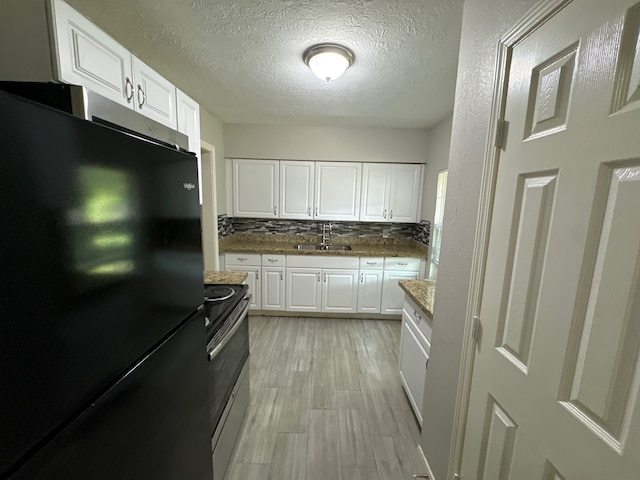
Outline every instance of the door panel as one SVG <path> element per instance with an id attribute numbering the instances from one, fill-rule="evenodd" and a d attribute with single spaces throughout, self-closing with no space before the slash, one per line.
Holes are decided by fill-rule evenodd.
<path id="1" fill-rule="evenodd" d="M 475 358 L 461 474 L 466 478 L 618 480 L 636 479 L 640 470 L 640 418 L 637 399 L 640 382 L 640 237 L 640 134 L 640 105 L 634 96 L 640 81 L 639 53 L 640 3 L 630 0 L 575 0 L 547 15 L 536 29 L 511 44 L 505 77 L 504 119 L 508 124 L 508 137 L 500 154 L 492 201 L 493 205 L 480 314 L 482 330 Z"/>
<path id="2" fill-rule="evenodd" d="M 177 129 L 176 98 L 176 87 L 135 56 L 132 56 L 133 72 L 135 83 L 135 90 L 134 101 L 136 110 L 148 117 L 172 128 Z"/>

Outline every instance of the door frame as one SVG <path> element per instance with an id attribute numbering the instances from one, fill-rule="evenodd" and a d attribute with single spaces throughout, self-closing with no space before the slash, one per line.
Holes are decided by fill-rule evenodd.
<path id="1" fill-rule="evenodd" d="M 203 254 L 205 270 L 219 270 L 219 252 L 217 219 L 218 215 L 216 184 L 216 161 L 215 146 L 201 139 L 201 169 L 203 180 L 205 176 L 212 186 L 207 199 L 203 190 L 203 205 L 201 206 L 203 239 Z M 211 212 L 212 218 L 205 218 L 205 214 L 208 209 Z M 210 233 L 210 237 L 206 236 Z"/>
<path id="2" fill-rule="evenodd" d="M 461 365 L 459 374 L 453 427 L 448 466 L 448 478 L 456 479 L 461 470 L 467 418 L 470 397 L 477 338 L 481 338 L 482 332 L 480 316 L 485 271 L 497 175 L 500 157 L 508 131 L 508 125 L 503 124 L 509 78 L 508 73 L 514 47 L 574 0 L 540 0 L 509 30 L 501 36 L 498 42 L 494 72 L 493 98 L 491 108 L 489 129 L 486 144 L 482 173 L 480 196 L 472 261 L 469 293 L 467 303 L 465 325 L 462 344 Z"/>

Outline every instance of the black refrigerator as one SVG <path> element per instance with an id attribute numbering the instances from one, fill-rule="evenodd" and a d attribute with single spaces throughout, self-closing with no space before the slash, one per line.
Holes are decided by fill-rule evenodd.
<path id="1" fill-rule="evenodd" d="M 204 325 L 201 237 L 196 159 L 194 155 L 151 142 L 0 91 L 0 266 L 0 479 L 212 479 Z"/>

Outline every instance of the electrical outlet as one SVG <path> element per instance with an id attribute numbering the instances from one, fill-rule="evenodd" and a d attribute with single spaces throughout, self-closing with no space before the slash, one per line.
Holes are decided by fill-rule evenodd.
<path id="1" fill-rule="evenodd" d="M 385 229 L 383 229 L 382 234 L 382 238 L 389 238 L 391 233 L 391 229 L 389 228 Z"/>

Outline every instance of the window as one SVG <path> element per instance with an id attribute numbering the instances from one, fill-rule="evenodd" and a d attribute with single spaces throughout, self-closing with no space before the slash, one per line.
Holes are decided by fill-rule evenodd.
<path id="1" fill-rule="evenodd" d="M 442 231 L 444 212 L 445 199 L 447 183 L 448 170 L 439 171 L 437 183 L 436 204 L 435 210 L 432 241 L 432 254 L 431 259 L 433 264 L 438 265 L 439 261 L 441 246 Z"/>

